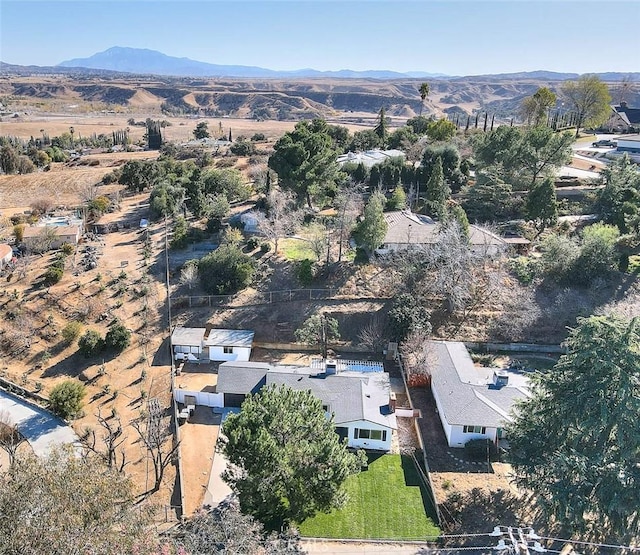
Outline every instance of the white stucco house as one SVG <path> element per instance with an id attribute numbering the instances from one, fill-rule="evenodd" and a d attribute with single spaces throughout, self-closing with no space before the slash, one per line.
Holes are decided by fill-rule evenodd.
<path id="1" fill-rule="evenodd" d="M 391 393 L 389 375 L 382 371 L 363 371 L 341 370 L 339 366 L 329 363 L 322 368 L 282 366 L 274 366 L 264 363 L 250 362 L 246 363 L 229 362 L 219 365 L 216 390 L 224 395 L 224 407 L 239 407 L 247 394 L 258 392 L 263 387 L 271 385 L 284 385 L 297 390 L 307 390 L 322 401 L 328 418 L 333 415 L 336 431 L 342 438 L 346 438 L 349 447 L 383 451 L 390 451 L 393 431 L 397 429 L 394 397 Z"/>
<path id="2" fill-rule="evenodd" d="M 463 447 L 469 440 L 486 438 L 497 444 L 501 440 L 507 438 L 502 427 L 512 420 L 510 412 L 517 401 L 526 398 L 529 394 L 527 378 L 521 374 L 492 368 L 480 368 L 475 366 L 464 344 L 459 342 L 430 341 L 427 345 L 431 370 L 431 387 L 440 420 L 450 447 Z"/>
<path id="3" fill-rule="evenodd" d="M 403 210 L 383 213 L 387 226 L 387 231 L 380 247 L 375 252 L 380 255 L 384 255 L 403 250 L 422 248 L 437 243 L 440 224 L 427 216 L 413 213 L 409 210 Z M 487 230 L 475 225 L 469 225 L 469 238 L 472 250 L 490 255 L 494 255 L 507 248 L 507 243 L 499 236 Z"/>
<path id="4" fill-rule="evenodd" d="M 175 327 L 171 337 L 172 350 L 175 360 L 197 362 L 248 361 L 251 354 L 254 332 L 247 330 L 240 330 Z"/>
<path id="5" fill-rule="evenodd" d="M 338 156 L 336 161 L 341 166 L 347 163 L 359 164 L 363 164 L 365 167 L 370 168 L 387 160 L 395 158 L 400 158 L 404 160 L 406 156 L 403 151 L 395 149 L 388 150 L 374 149 L 363 151 L 364 152 L 351 152 Z"/>
<path id="6" fill-rule="evenodd" d="M 29 248 L 37 243 L 41 243 L 46 238 L 49 248 L 54 249 L 60 248 L 64 244 L 78 245 L 82 234 L 81 227 L 77 225 L 38 225 L 34 226 L 28 226 L 23 229 L 23 244 Z"/>

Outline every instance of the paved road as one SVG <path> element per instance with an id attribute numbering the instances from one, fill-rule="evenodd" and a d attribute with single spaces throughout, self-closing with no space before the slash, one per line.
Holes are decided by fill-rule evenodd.
<path id="1" fill-rule="evenodd" d="M 11 420 L 33 448 L 34 453 L 39 456 L 46 456 L 53 446 L 67 443 L 79 444 L 79 439 L 71 427 L 47 411 L 25 402 L 19 398 L 0 390 L 0 412 L 6 412 Z"/>

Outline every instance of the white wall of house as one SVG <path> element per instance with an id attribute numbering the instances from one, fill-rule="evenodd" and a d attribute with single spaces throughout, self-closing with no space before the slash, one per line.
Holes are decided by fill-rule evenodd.
<path id="1" fill-rule="evenodd" d="M 452 445 L 451 441 L 452 427 L 446 420 L 440 399 L 437 391 L 432 382 L 431 389 L 435 400 L 438 413 L 446 437 L 449 445 L 454 447 L 457 445 Z"/>
<path id="2" fill-rule="evenodd" d="M 174 399 L 178 402 L 184 404 L 188 404 L 185 399 L 186 396 L 194 397 L 196 405 L 211 407 L 224 407 L 224 395 L 221 393 L 212 393 L 200 391 L 194 391 L 176 388 L 174 391 Z"/>
<path id="3" fill-rule="evenodd" d="M 640 152 L 640 141 L 636 140 L 628 140 L 623 137 L 619 137 L 617 140 L 617 151 L 621 152 L 622 151 L 638 153 Z"/>
<path id="4" fill-rule="evenodd" d="M 477 432 L 464 431 L 464 426 L 454 425 L 451 428 L 451 432 L 448 438 L 449 446 L 459 448 L 463 447 L 469 441 L 475 439 L 490 439 L 493 443 L 496 440 L 497 428 L 484 427 L 485 433 Z"/>
<path id="5" fill-rule="evenodd" d="M 344 427 L 348 428 L 348 447 L 388 451 L 391 449 L 391 443 L 392 429 L 384 426 L 366 421 L 353 421 L 355 422 L 341 423 L 335 427 Z M 373 439 L 369 436 L 373 435 L 365 431 L 374 431 L 376 436 L 378 433 L 385 439 Z M 361 437 L 366 435 L 370 437 Z"/>
<path id="6" fill-rule="evenodd" d="M 235 346 L 233 347 L 209 346 L 209 359 L 212 361 L 249 361 L 251 351 L 251 347 L 241 347 Z"/>

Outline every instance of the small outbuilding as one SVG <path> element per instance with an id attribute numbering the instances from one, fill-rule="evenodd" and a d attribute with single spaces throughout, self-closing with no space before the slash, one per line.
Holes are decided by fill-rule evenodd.
<path id="1" fill-rule="evenodd" d="M 176 327 L 172 333 L 171 342 L 175 360 L 181 360 L 197 362 L 249 361 L 254 335 L 253 331 L 241 330 Z"/>

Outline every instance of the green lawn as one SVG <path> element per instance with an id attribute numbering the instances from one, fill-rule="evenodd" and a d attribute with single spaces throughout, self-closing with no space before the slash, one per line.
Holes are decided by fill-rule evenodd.
<path id="1" fill-rule="evenodd" d="M 368 468 L 356 476 L 351 476 L 345 484 L 349 499 L 345 507 L 327 514 L 319 514 L 300 525 L 300 534 L 309 537 L 349 538 L 395 539 L 413 539 L 418 540 L 439 535 L 440 531 L 424 507 L 430 507 L 427 493 L 422 486 L 418 474 L 410 457 L 398 455 L 370 455 Z"/>
<path id="2" fill-rule="evenodd" d="M 297 261 L 307 259 L 315 261 L 316 257 L 312 250 L 308 246 L 308 242 L 302 240 L 289 238 L 280 240 L 278 245 L 279 251 L 281 251 L 286 259 L 292 261 Z"/>

